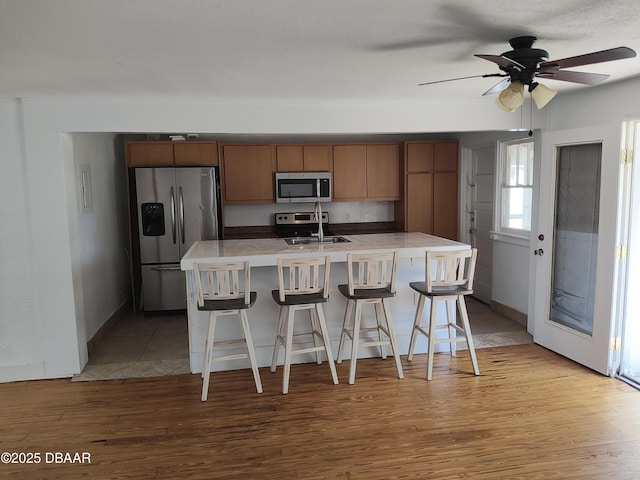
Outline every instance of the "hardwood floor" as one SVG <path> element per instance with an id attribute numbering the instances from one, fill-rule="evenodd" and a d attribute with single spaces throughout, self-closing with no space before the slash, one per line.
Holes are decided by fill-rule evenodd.
<path id="1" fill-rule="evenodd" d="M 213 373 L 208 402 L 200 402 L 201 376 L 189 374 L 151 378 L 89 382 L 50 380 L 0 384 L 0 452 L 39 452 L 42 460 L 37 464 L 0 464 L 0 478 L 37 479 L 347 479 L 351 480 L 472 478 L 477 479 L 640 479 L 640 392 L 619 380 L 603 377 L 534 344 L 477 349 L 481 376 L 473 377 L 467 352 L 461 351 L 457 359 L 437 353 L 433 382 L 425 381 L 426 355 L 416 355 L 411 363 L 402 358 L 405 378 L 399 381 L 391 360 L 359 359 L 355 386 L 347 383 L 349 361 L 337 365 L 340 385 L 333 385 L 327 364 L 292 365 L 289 395 L 280 394 L 282 369 L 273 374 L 266 368 L 260 369 L 265 393 L 257 395 L 250 369 Z M 47 452 L 89 453 L 91 464 L 54 464 Z"/>

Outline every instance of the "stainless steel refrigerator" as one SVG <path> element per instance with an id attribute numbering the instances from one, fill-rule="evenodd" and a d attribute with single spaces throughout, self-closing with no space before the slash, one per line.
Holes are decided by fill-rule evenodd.
<path id="1" fill-rule="evenodd" d="M 139 309 L 149 312 L 186 309 L 186 291 L 185 274 L 180 269 L 180 260 L 195 241 L 219 239 L 219 183 L 216 167 L 185 167 L 183 168 L 136 168 L 135 173 L 137 215 L 139 246 L 139 268 L 141 283 L 141 295 Z"/>

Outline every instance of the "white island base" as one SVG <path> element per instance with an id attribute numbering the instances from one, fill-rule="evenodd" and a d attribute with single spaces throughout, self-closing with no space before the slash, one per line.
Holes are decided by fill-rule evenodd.
<path id="1" fill-rule="evenodd" d="M 354 252 L 365 253 L 399 251 L 399 257 L 396 286 L 398 294 L 389 301 L 400 353 L 406 356 L 417 303 L 417 295 L 409 286 L 409 282 L 424 280 L 424 264 L 426 251 L 447 251 L 471 248 L 468 245 L 420 233 L 391 233 L 345 236 L 350 242 L 330 244 L 289 245 L 281 238 L 209 241 L 196 242 L 181 260 L 181 269 L 186 271 L 190 362 L 191 373 L 198 373 L 202 371 L 209 312 L 198 311 L 192 271 L 194 263 L 205 262 L 249 260 L 251 267 L 251 290 L 257 292 L 257 302 L 248 312 L 250 326 L 259 367 L 270 366 L 278 320 L 279 308 L 271 296 L 271 291 L 278 288 L 276 266 L 278 257 L 307 257 L 321 255 L 329 255 L 331 259 L 329 301 L 323 305 L 334 356 L 337 352 L 346 303 L 346 299 L 338 292 L 337 285 L 347 281 L 346 262 L 347 254 Z M 241 324 L 229 317 L 219 321 L 216 330 L 216 340 L 243 338 Z M 248 360 L 214 361 L 215 371 L 249 368 Z M 375 326 L 375 319 L 372 307 L 363 309 L 363 326 Z M 378 346 L 359 349 L 359 358 L 379 356 Z M 419 336 L 414 353 L 425 353 L 427 344 L 425 336 Z M 295 363 L 315 362 L 315 354 L 294 356 Z M 444 324 L 445 312 L 443 307 L 438 314 Z M 348 355 L 350 348 L 349 342 L 344 353 Z M 302 320 L 306 312 L 297 313 Z M 442 351 L 449 346 L 440 345 Z M 296 321 L 296 326 L 304 323 Z"/>

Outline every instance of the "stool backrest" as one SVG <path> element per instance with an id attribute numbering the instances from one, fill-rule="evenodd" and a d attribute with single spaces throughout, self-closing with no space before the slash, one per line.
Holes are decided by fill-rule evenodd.
<path id="1" fill-rule="evenodd" d="M 395 284 L 396 278 L 398 252 L 391 252 L 389 253 L 361 254 L 351 253 L 347 255 L 348 274 L 348 286 L 350 295 L 354 295 L 354 290 L 387 288 L 391 293 L 395 293 L 396 289 Z"/>
<path id="2" fill-rule="evenodd" d="M 473 289 L 473 282 L 477 253 L 476 248 L 466 250 L 443 252 L 435 252 L 427 251 L 425 267 L 427 292 L 432 292 L 441 288 L 462 287 L 470 291 Z"/>
<path id="3" fill-rule="evenodd" d="M 202 307 L 205 300 L 221 300 L 243 298 L 246 304 L 250 304 L 250 268 L 249 261 L 241 261 L 237 262 L 203 263 L 194 263 L 194 280 L 198 301 L 198 305 Z"/>
<path id="4" fill-rule="evenodd" d="M 322 256 L 320 257 L 290 259 L 292 258 L 279 258 L 277 265 L 279 284 L 279 295 L 280 301 L 285 301 L 285 295 L 291 295 L 317 293 L 321 293 L 324 299 L 328 297 L 328 285 L 330 269 L 330 260 L 329 256 Z"/>

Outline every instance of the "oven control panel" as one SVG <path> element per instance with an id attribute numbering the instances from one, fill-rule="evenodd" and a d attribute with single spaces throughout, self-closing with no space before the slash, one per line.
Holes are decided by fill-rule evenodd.
<path id="1" fill-rule="evenodd" d="M 275 213 L 275 225 L 293 225 L 316 224 L 317 222 L 314 217 L 314 212 L 296 212 L 292 213 Z M 323 211 L 322 216 L 322 223 L 328 223 L 328 213 Z"/>

